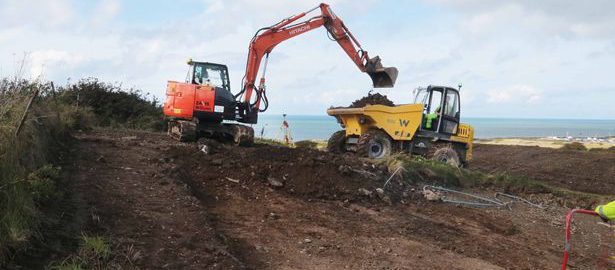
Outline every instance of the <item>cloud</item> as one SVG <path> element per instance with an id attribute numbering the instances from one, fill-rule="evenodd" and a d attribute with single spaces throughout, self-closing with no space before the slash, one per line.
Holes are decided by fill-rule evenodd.
<path id="1" fill-rule="evenodd" d="M 121 4 L 119 0 L 100 0 L 96 6 L 94 10 L 95 10 L 92 22 L 94 26 L 99 26 L 108 22 L 116 16 L 120 12 L 121 8 Z"/>
<path id="2" fill-rule="evenodd" d="M 454 9 L 464 15 L 462 25 L 468 32 L 476 34 L 490 33 L 500 31 L 504 28 L 514 29 L 537 35 L 545 35 L 568 38 L 582 38 L 611 39 L 615 33 L 615 1 L 599 0 L 587 2 L 572 0 L 550 0 L 544 1 L 522 0 L 503 1 L 485 0 L 426 0 L 427 2 Z"/>
<path id="3" fill-rule="evenodd" d="M 25 61 L 29 61 L 30 71 L 30 75 L 34 78 L 40 77 L 44 77 L 48 66 L 56 67 L 57 66 L 62 66 L 69 69 L 72 67 L 78 66 L 86 60 L 86 57 L 66 51 L 58 50 L 43 50 L 39 51 L 35 51 L 28 54 Z"/>
<path id="4" fill-rule="evenodd" d="M 487 101 L 490 103 L 500 104 L 507 103 L 517 103 L 532 104 L 539 103 L 542 98 L 542 91 L 539 90 L 531 86 L 525 85 L 516 85 L 490 90 L 487 94 Z"/>
<path id="5" fill-rule="evenodd" d="M 34 25 L 39 28 L 50 29 L 61 27 L 71 23 L 75 17 L 73 5 L 73 1 L 69 0 L 39 1 L 40 0 L 0 0 L 0 27 L 14 27 L 26 25 Z"/>

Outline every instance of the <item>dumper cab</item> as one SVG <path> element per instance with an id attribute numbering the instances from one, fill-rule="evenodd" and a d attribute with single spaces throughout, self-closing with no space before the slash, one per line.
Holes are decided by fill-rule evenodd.
<path id="1" fill-rule="evenodd" d="M 333 134 L 329 140 L 328 149 L 333 152 L 342 152 L 351 151 L 370 158 L 383 158 L 395 152 L 402 152 L 421 155 L 457 166 L 465 164 L 472 159 L 472 144 L 474 131 L 471 126 L 460 122 L 460 101 L 459 90 L 451 87 L 439 86 L 429 86 L 415 90 L 415 102 L 411 104 L 404 104 L 395 106 L 375 105 L 370 105 L 360 108 L 332 108 L 327 111 L 329 115 L 334 116 L 344 129 Z"/>

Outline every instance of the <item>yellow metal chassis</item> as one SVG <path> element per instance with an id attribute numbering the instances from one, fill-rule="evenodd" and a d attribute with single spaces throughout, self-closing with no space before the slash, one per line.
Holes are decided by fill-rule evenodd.
<path id="1" fill-rule="evenodd" d="M 340 123 L 345 129 L 347 137 L 356 136 L 360 136 L 368 130 L 376 128 L 382 130 L 388 134 L 393 141 L 411 141 L 419 130 L 423 118 L 424 104 L 405 104 L 396 106 L 374 105 L 370 105 L 360 108 L 332 108 L 327 110 L 328 114 L 337 118 Z M 460 143 L 466 145 L 466 161 L 472 160 L 472 148 L 474 133 L 474 128 L 467 124 L 460 124 L 456 134 L 449 137 L 449 141 Z"/>

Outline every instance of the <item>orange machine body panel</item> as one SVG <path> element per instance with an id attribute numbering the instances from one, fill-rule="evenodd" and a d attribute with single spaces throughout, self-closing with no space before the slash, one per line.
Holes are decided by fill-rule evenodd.
<path id="1" fill-rule="evenodd" d="M 187 83 L 182 83 L 174 81 L 168 81 L 166 93 L 166 99 L 164 105 L 163 111 L 166 116 L 184 119 L 192 119 L 195 111 L 210 112 L 214 112 L 215 91 L 214 87 L 207 85 L 199 85 Z"/>

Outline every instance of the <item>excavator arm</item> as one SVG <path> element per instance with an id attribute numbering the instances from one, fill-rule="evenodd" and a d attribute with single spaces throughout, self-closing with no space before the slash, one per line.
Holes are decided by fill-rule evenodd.
<path id="1" fill-rule="evenodd" d="M 363 50 L 360 44 L 344 24 L 342 20 L 334 14 L 328 5 L 324 3 L 310 10 L 285 19 L 272 26 L 260 29 L 255 35 L 250 44 L 245 76 L 242 83 L 242 90 L 235 97 L 243 100 L 239 109 L 241 117 L 238 121 L 249 123 L 256 122 L 256 114 L 267 109 L 268 103 L 266 96 L 265 78 L 268 56 L 276 46 L 286 40 L 318 28 L 325 26 L 331 39 L 336 41 L 361 71 L 368 73 L 373 82 L 373 86 L 377 88 L 384 87 L 393 87 L 397 77 L 398 71 L 393 67 L 383 67 L 378 56 L 369 58 L 367 51 Z M 301 22 L 296 22 L 311 12 L 320 9 L 321 14 Z M 265 63 L 262 76 L 257 87 L 256 80 L 262 61 L 265 56 Z M 253 93 L 256 94 L 255 102 L 251 103 Z M 260 108 L 262 101 L 265 108 Z"/>

